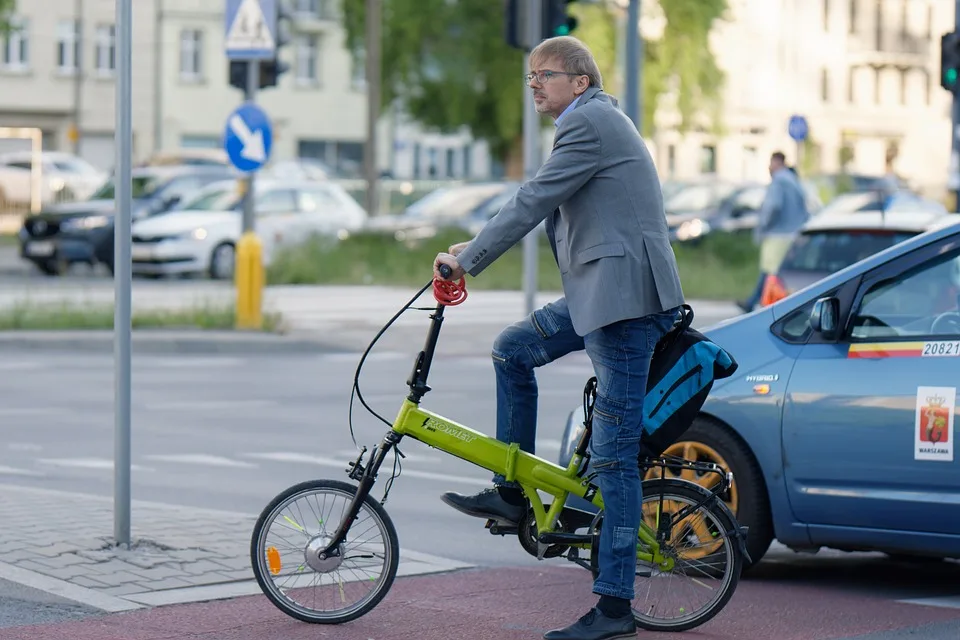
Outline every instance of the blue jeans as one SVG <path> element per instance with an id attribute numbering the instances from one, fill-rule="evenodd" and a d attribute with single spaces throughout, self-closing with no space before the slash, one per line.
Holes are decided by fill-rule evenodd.
<path id="1" fill-rule="evenodd" d="M 492 353 L 497 383 L 497 439 L 506 443 L 517 442 L 522 450 L 534 455 L 537 420 L 538 390 L 534 369 L 572 352 L 585 349 L 593 365 L 598 382 L 591 441 L 591 458 L 605 506 L 604 520 L 600 535 L 599 574 L 593 586 L 594 593 L 633 600 L 636 563 L 636 545 L 641 514 L 641 485 L 638 462 L 643 406 L 651 357 L 657 342 L 673 325 L 679 309 L 611 324 L 581 337 L 574 331 L 565 299 L 552 302 L 504 330 L 495 341 Z M 500 474 L 494 476 L 495 484 L 510 486 Z"/>

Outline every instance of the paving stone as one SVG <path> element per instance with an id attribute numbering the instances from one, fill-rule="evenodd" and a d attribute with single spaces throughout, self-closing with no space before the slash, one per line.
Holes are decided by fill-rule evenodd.
<path id="1" fill-rule="evenodd" d="M 73 584 L 84 587 L 101 589 L 106 588 L 109 586 L 103 582 L 89 577 L 90 576 L 79 576 L 68 580 Z"/>
<path id="2" fill-rule="evenodd" d="M 143 591 L 142 587 L 132 582 L 121 585 L 108 587 L 99 590 L 106 594 L 116 596 L 122 596 L 137 593 L 142 593 Z"/>
<path id="3" fill-rule="evenodd" d="M 155 580 L 137 583 L 136 584 L 142 588 L 142 591 L 152 591 L 183 588 L 195 586 L 195 584 L 186 580 L 174 577 L 159 580 Z"/>
<path id="4" fill-rule="evenodd" d="M 46 575 L 63 580 L 69 581 L 74 578 L 85 576 L 89 574 L 89 569 L 87 565 L 75 565 L 73 566 L 58 568 L 52 568 L 48 569 L 43 572 Z"/>

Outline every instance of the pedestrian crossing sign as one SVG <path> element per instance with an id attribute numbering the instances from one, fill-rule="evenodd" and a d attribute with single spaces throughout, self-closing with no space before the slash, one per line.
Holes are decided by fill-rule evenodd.
<path id="1" fill-rule="evenodd" d="M 227 0 L 225 16 L 226 20 L 225 46 L 227 57 L 232 60 L 272 59 L 276 54 L 277 0 Z"/>

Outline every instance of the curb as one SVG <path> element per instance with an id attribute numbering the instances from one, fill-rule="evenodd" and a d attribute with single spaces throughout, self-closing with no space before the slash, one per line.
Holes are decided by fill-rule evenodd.
<path id="1" fill-rule="evenodd" d="M 132 351 L 139 354 L 305 354 L 351 353 L 355 351 L 344 345 L 302 336 L 289 336 L 223 331 L 134 330 L 131 335 Z M 112 330 L 78 330 L 74 331 L 0 331 L 0 351 L 81 351 L 99 353 L 114 353 L 114 334 Z"/>

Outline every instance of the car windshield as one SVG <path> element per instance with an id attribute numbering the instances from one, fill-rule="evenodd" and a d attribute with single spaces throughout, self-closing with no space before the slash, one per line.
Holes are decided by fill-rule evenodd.
<path id="1" fill-rule="evenodd" d="M 138 199 L 147 198 L 154 194 L 163 184 L 162 180 L 156 176 L 151 176 L 134 176 L 132 179 L 132 199 Z M 91 197 L 92 200 L 103 200 L 115 198 L 115 188 L 114 177 L 110 177 Z"/>
<path id="2" fill-rule="evenodd" d="M 894 245 L 915 235 L 915 232 L 880 230 L 835 230 L 813 231 L 802 234 L 796 238 L 779 268 L 784 271 L 819 271 L 833 273 Z"/>
<path id="3" fill-rule="evenodd" d="M 182 210 L 201 211 L 223 211 L 232 210 L 240 204 L 242 198 L 235 187 L 223 187 L 200 193 L 192 199 L 182 202 L 177 208 Z"/>

